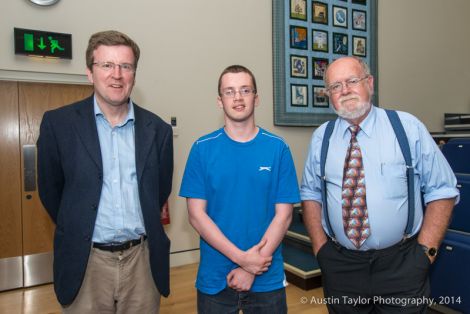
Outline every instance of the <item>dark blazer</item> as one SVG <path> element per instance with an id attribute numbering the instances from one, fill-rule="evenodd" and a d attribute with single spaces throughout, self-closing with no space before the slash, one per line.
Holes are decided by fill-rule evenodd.
<path id="1" fill-rule="evenodd" d="M 38 184 L 41 201 L 56 225 L 54 240 L 54 288 L 59 301 L 63 306 L 72 303 L 82 284 L 92 244 L 92 238 L 103 181 L 103 171 L 100 147 L 93 107 L 93 96 L 78 102 L 55 110 L 46 112 L 41 123 L 38 143 Z M 171 127 L 156 115 L 134 104 L 135 120 L 135 151 L 139 193 L 142 211 L 148 242 L 152 275 L 158 289 L 163 296 L 169 296 L 169 252 L 170 242 L 160 222 L 160 209 L 171 193 L 173 166 L 173 139 Z"/>

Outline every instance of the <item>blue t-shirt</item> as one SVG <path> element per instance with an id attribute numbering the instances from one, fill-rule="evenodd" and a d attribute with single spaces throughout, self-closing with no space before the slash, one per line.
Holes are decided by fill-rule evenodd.
<path id="1" fill-rule="evenodd" d="M 275 203 L 295 203 L 300 202 L 297 178 L 289 147 L 282 139 L 260 128 L 258 133 L 254 139 L 246 143 L 237 142 L 229 138 L 222 127 L 221 129 L 202 137 L 193 144 L 186 166 L 179 195 L 183 197 L 203 199 L 207 201 L 206 212 L 227 238 L 241 250 L 247 250 L 260 241 L 275 215 Z M 201 238 L 200 243 L 200 262 L 196 285 L 199 290 L 207 294 L 215 294 L 226 288 L 226 277 L 230 271 L 239 266 L 216 250 Z M 268 271 L 256 277 L 251 289 L 252 292 L 263 292 L 276 290 L 285 286 L 285 277 L 280 245 L 274 252 L 272 263 Z"/>

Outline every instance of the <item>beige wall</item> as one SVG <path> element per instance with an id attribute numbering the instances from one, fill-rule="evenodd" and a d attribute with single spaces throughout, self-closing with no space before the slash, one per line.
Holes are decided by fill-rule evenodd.
<path id="1" fill-rule="evenodd" d="M 177 196 L 186 159 L 192 142 L 201 135 L 222 126 L 221 112 L 216 106 L 216 81 L 221 70 L 227 65 L 238 63 L 248 66 L 256 74 L 261 103 L 257 111 L 258 124 L 284 137 L 290 144 L 300 178 L 307 148 L 313 128 L 273 127 L 272 92 L 271 0 L 199 0 L 166 1 L 144 0 L 133 2 L 118 0 L 63 0 L 51 8 L 38 7 L 24 0 L 5 0 L 0 15 L 0 79 L 12 79 L 85 82 L 84 53 L 89 36 L 96 31 L 107 29 L 117 29 L 128 34 L 138 42 L 142 51 L 133 98 L 138 103 L 157 113 L 168 122 L 173 115 L 178 118 L 178 134 L 175 138 L 175 170 L 173 192 L 170 202 L 172 224 L 166 228 L 172 241 L 172 252 L 198 248 L 198 238 L 188 223 L 184 200 Z M 413 112 L 433 131 L 441 130 L 443 112 L 469 112 L 470 88 L 466 88 L 470 81 L 470 63 L 464 54 L 469 50 L 468 33 L 470 22 L 463 17 L 470 8 L 470 2 L 466 0 L 379 0 L 379 89 L 381 105 Z M 73 33 L 73 61 L 35 59 L 13 55 L 13 27 Z M 172 266 L 197 260 L 197 252 L 172 254 Z"/>
<path id="2" fill-rule="evenodd" d="M 470 20 L 467 15 L 470 10 L 470 1 L 466 0 L 379 0 L 379 85 L 380 105 L 410 112 L 420 118 L 427 126 L 430 131 L 443 131 L 443 112 L 470 112 L 470 60 L 469 56 L 470 46 Z"/>

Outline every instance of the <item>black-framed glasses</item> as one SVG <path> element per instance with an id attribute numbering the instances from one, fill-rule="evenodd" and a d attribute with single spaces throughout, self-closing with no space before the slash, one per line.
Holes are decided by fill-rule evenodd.
<path id="1" fill-rule="evenodd" d="M 246 97 L 252 94 L 256 94 L 256 90 L 252 88 L 248 87 L 243 87 L 238 90 L 236 90 L 232 88 L 228 88 L 221 91 L 221 96 L 229 98 L 234 98 L 237 93 L 239 93 L 241 97 Z"/>
<path id="2" fill-rule="evenodd" d="M 340 93 L 343 89 L 345 85 L 348 88 L 353 88 L 359 85 L 360 82 L 370 77 L 367 75 L 361 78 L 354 77 L 342 82 L 340 82 L 332 83 L 331 85 L 327 86 L 327 91 L 328 91 L 333 94 Z"/>
<path id="3" fill-rule="evenodd" d="M 120 70 L 124 72 L 129 73 L 135 72 L 135 66 L 132 64 L 128 63 L 116 64 L 112 62 L 94 62 L 93 65 L 95 65 L 107 72 L 112 71 L 116 68 L 116 66 L 120 68 Z"/>

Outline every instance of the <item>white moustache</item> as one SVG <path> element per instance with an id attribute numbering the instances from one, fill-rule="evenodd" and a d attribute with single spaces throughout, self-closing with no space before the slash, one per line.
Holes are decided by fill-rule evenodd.
<path id="1" fill-rule="evenodd" d="M 340 96 L 339 101 L 342 105 L 343 103 L 344 102 L 351 100 L 355 100 L 358 101 L 360 100 L 358 96 L 354 95 L 348 95 L 346 96 L 341 97 Z"/>

